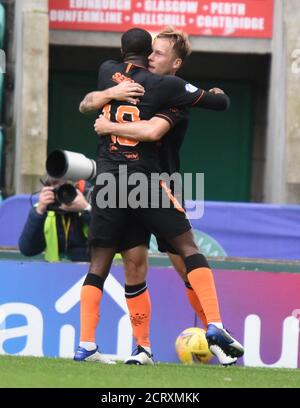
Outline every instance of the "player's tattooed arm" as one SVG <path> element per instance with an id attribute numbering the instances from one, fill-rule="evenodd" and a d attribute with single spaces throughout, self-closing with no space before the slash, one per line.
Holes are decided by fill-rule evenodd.
<path id="1" fill-rule="evenodd" d="M 84 114 L 90 113 L 95 111 L 95 109 L 93 105 L 93 93 L 90 93 L 85 96 L 85 97 L 81 102 L 79 107 L 79 111 Z"/>
<path id="2" fill-rule="evenodd" d="M 88 114 L 97 112 L 100 109 L 107 103 L 111 100 L 107 98 L 106 91 L 97 91 L 89 93 L 84 97 L 84 98 L 80 104 L 79 109 L 79 111 L 83 114 Z"/>

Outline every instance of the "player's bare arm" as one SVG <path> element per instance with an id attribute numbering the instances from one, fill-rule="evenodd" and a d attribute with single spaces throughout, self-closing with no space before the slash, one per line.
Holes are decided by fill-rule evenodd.
<path id="1" fill-rule="evenodd" d="M 147 142 L 159 141 L 168 131 L 170 127 L 169 123 L 165 120 L 158 117 L 154 117 L 150 120 L 124 123 L 123 124 L 111 122 L 102 116 L 101 118 L 97 119 L 94 125 L 94 129 L 98 135 L 103 136 L 112 133 L 117 136 L 123 136 L 134 141 Z M 226 110 L 230 104 L 230 100 L 223 90 L 215 87 L 207 91 L 203 91 L 198 99 L 193 106 L 203 108 L 215 110 Z"/>
<path id="2" fill-rule="evenodd" d="M 83 114 L 88 114 L 96 112 L 112 100 L 126 101 L 133 104 L 137 104 L 140 100 L 138 98 L 143 96 L 145 92 L 143 86 L 137 83 L 133 83 L 128 81 L 124 81 L 119 84 L 115 86 L 102 91 L 95 91 L 87 94 L 80 104 L 79 111 Z"/>
<path id="3" fill-rule="evenodd" d="M 79 107 L 79 111 L 84 114 L 87 114 L 95 112 L 97 110 L 95 101 L 94 98 L 95 100 L 94 94 L 95 96 L 96 92 L 92 92 L 88 94 L 87 94 L 81 102 Z"/>
<path id="4" fill-rule="evenodd" d="M 94 128 L 97 134 L 101 136 L 104 136 L 112 133 L 117 136 L 122 136 L 132 140 L 144 142 L 152 142 L 160 140 L 170 129 L 170 123 L 166 120 L 159 117 L 154 117 L 149 120 L 144 120 L 133 122 L 122 123 L 118 123 L 112 122 L 108 120 L 102 115 L 94 124 Z"/>

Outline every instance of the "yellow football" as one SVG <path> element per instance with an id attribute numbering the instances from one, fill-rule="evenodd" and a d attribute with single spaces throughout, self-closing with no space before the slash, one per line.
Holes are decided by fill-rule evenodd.
<path id="1" fill-rule="evenodd" d="M 176 340 L 175 345 L 176 352 L 178 357 L 181 362 L 186 364 L 201 363 L 206 363 L 210 361 L 213 356 L 209 349 L 207 341 L 205 335 L 205 330 L 196 327 L 192 327 L 187 329 L 180 333 Z"/>

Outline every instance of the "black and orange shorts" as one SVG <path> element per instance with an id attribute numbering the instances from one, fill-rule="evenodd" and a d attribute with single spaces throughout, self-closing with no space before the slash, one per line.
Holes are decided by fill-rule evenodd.
<path id="1" fill-rule="evenodd" d="M 125 208 L 121 208 L 116 205 L 116 208 L 100 208 L 97 204 L 97 195 L 103 187 L 95 186 L 92 196 L 92 215 L 91 219 L 89 241 L 90 245 L 97 246 L 115 248 L 122 250 L 130 249 L 136 246 L 145 245 L 149 246 L 150 236 L 151 232 L 162 240 L 168 242 L 172 239 L 190 230 L 191 226 L 184 210 L 176 200 L 172 197 L 172 193 L 168 189 L 161 185 L 159 189 L 159 200 L 154 206 L 149 197 L 147 208 L 135 208 L 129 207 Z M 169 199 L 169 207 L 162 207 L 163 197 L 165 202 Z M 128 195 L 133 188 L 128 188 Z"/>

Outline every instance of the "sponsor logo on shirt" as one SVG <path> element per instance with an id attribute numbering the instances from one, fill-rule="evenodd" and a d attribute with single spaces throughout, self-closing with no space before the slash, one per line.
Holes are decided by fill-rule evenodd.
<path id="1" fill-rule="evenodd" d="M 196 93 L 194 92 L 198 91 L 198 88 L 193 85 L 189 83 L 188 84 L 187 83 L 185 87 L 186 91 L 187 91 L 191 93 Z"/>

